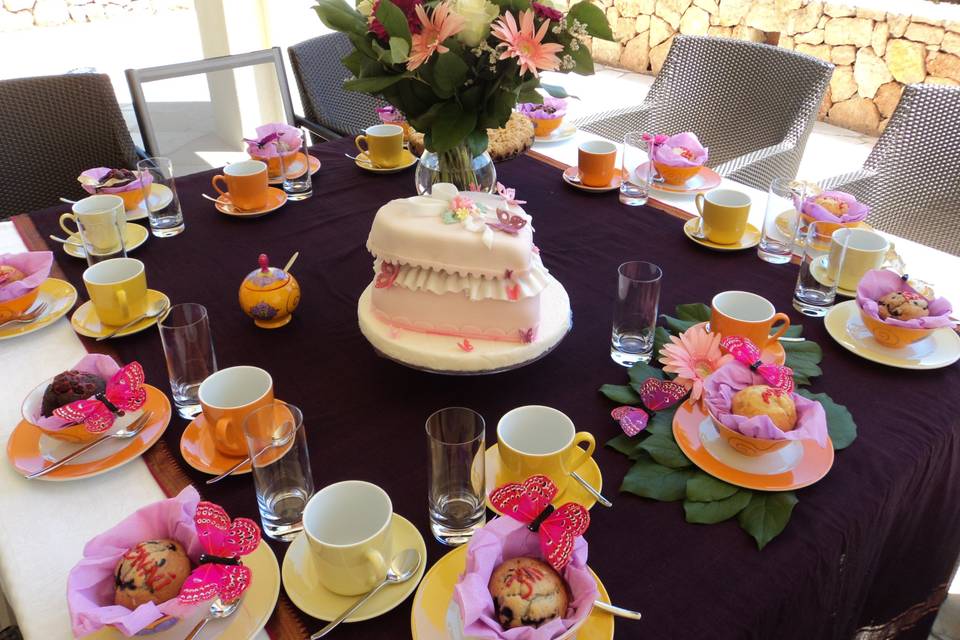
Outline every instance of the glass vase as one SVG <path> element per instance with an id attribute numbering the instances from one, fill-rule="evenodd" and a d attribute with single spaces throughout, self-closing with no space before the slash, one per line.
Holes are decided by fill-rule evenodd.
<path id="1" fill-rule="evenodd" d="M 485 152 L 473 158 L 465 143 L 440 154 L 425 149 L 416 168 L 415 179 L 418 194 L 422 195 L 430 192 L 434 184 L 439 182 L 452 183 L 461 191 L 480 191 L 494 193 L 497 181 L 495 165 L 489 154 Z"/>

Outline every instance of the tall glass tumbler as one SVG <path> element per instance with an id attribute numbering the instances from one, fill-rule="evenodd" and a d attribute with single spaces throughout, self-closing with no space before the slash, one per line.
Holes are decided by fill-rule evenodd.
<path id="1" fill-rule="evenodd" d="M 125 245 L 126 241 L 126 217 L 123 199 L 116 195 L 108 194 L 99 194 L 86 197 L 72 205 L 71 212 L 60 216 L 60 225 L 63 230 L 73 235 L 72 229 L 66 224 L 67 220 L 73 221 L 77 229 L 76 234 L 82 244 L 85 257 L 89 266 L 115 258 L 127 257 Z"/>
<path id="2" fill-rule="evenodd" d="M 177 235 L 185 230 L 185 224 L 177 192 L 171 159 L 160 157 L 153 157 L 142 160 L 137 163 L 137 168 L 141 173 L 146 172 L 152 175 L 152 183 L 143 187 L 144 195 L 144 206 L 147 210 L 152 234 L 157 237 L 169 237 Z"/>
<path id="3" fill-rule="evenodd" d="M 429 519 L 433 535 L 442 544 L 456 546 L 468 542 L 475 531 L 485 525 L 485 423 L 481 415 L 469 408 L 453 407 L 438 410 L 428 418 L 425 425 L 428 448 L 428 491 Z"/>
<path id="4" fill-rule="evenodd" d="M 192 419 L 201 412 L 201 408 L 198 394 L 201 383 L 209 376 L 217 371 L 216 361 L 207 311 L 202 305 L 194 303 L 174 305 L 158 324 L 169 376 L 174 403 L 180 416 L 186 419 Z"/>
<path id="5" fill-rule="evenodd" d="M 622 158 L 623 177 L 621 182 L 619 198 L 621 203 L 631 206 L 638 206 L 646 204 L 649 198 L 653 171 L 650 155 L 650 142 L 644 138 L 645 134 L 639 131 L 627 133 L 624 139 Z"/>
<path id="6" fill-rule="evenodd" d="M 303 511 L 314 490 L 302 412 L 295 406 L 279 401 L 275 401 L 248 414 L 244 421 L 244 430 L 252 463 L 254 482 L 263 529 L 267 536 L 277 540 L 290 541 L 302 530 Z"/>
<path id="7" fill-rule="evenodd" d="M 793 307 L 805 315 L 815 317 L 825 316 L 836 300 L 837 278 L 831 277 L 827 262 L 830 256 L 831 246 L 831 236 L 836 224 L 815 221 L 807 225 L 798 276 L 794 292 Z M 846 255 L 847 245 L 845 240 L 840 250 L 838 262 L 834 274 L 840 274 Z"/>
<path id="8" fill-rule="evenodd" d="M 289 200 L 298 201 L 310 198 L 313 194 L 312 176 L 310 170 L 310 157 L 308 151 L 308 139 L 306 130 L 300 129 L 299 149 L 297 153 L 290 155 L 292 148 L 286 143 L 278 140 L 276 144 L 281 165 L 281 170 L 284 177 L 282 187 Z"/>
<path id="9" fill-rule="evenodd" d="M 772 181 L 768 190 L 765 214 L 760 242 L 757 249 L 758 255 L 762 260 L 776 264 L 783 264 L 792 260 L 801 219 L 797 207 L 806 196 L 806 183 L 779 177 Z"/>
<path id="10" fill-rule="evenodd" d="M 652 357 L 655 327 L 657 320 L 662 271 L 656 264 L 643 261 L 634 261 L 621 264 L 618 269 L 618 286 L 613 318 L 611 349 L 611 358 L 619 365 L 629 367 L 639 362 L 649 363 Z"/>

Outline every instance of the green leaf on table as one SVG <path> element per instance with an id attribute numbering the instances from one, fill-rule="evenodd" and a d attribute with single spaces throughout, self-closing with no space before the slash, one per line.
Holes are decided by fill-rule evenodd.
<path id="1" fill-rule="evenodd" d="M 784 334 L 784 337 L 793 337 L 795 338 L 802 337 L 803 330 L 803 326 L 800 324 L 791 323 L 791 325 Z"/>
<path id="2" fill-rule="evenodd" d="M 792 511 L 798 500 L 793 492 L 757 492 L 752 494 L 749 504 L 739 513 L 738 521 L 741 527 L 755 539 L 758 549 L 762 550 L 769 542 L 783 531 L 790 519 Z"/>
<path id="3" fill-rule="evenodd" d="M 401 64 L 405 62 L 409 54 L 410 44 L 404 39 L 397 37 L 390 37 L 389 42 L 390 47 L 389 48 L 391 60 L 394 64 Z"/>
<path id="4" fill-rule="evenodd" d="M 685 500 L 683 504 L 687 522 L 699 524 L 715 524 L 729 519 L 741 512 L 751 502 L 752 492 L 745 490 L 736 490 L 733 494 L 725 498 L 708 502 Z"/>
<path id="5" fill-rule="evenodd" d="M 683 453 L 672 436 L 659 433 L 652 433 L 640 443 L 640 448 L 648 452 L 655 462 L 670 468 L 677 469 L 687 468 L 693 466 L 690 461 Z"/>
<path id="6" fill-rule="evenodd" d="M 462 86 L 466 78 L 468 70 L 467 64 L 456 54 L 452 50 L 438 56 L 433 67 L 434 90 L 440 97 L 451 97 Z"/>
<path id="7" fill-rule="evenodd" d="M 551 96 L 555 98 L 577 98 L 567 93 L 567 92 L 562 86 L 549 84 L 541 82 L 539 86 Z"/>
<path id="8" fill-rule="evenodd" d="M 630 437 L 622 433 L 607 441 L 606 446 L 611 448 L 623 454 L 629 458 L 634 459 L 644 454 L 643 449 L 639 448 L 643 440 L 641 437 Z"/>
<path id="9" fill-rule="evenodd" d="M 664 379 L 664 373 L 661 369 L 639 361 L 628 369 L 628 375 L 631 381 L 631 386 L 636 385 L 633 389 L 637 389 L 639 385 L 648 378 L 653 377 L 661 380 Z"/>
<path id="10" fill-rule="evenodd" d="M 630 386 L 624 385 L 617 385 L 605 384 L 600 387 L 599 391 L 609 399 L 618 404 L 623 405 L 638 405 L 640 402 L 640 397 Z"/>
<path id="11" fill-rule="evenodd" d="M 682 333 L 692 326 L 700 323 L 709 321 L 710 317 L 710 308 L 706 305 L 701 303 L 679 304 L 675 310 L 676 316 L 672 316 L 665 314 L 662 316 L 670 332 L 676 334 Z"/>
<path id="12" fill-rule="evenodd" d="M 793 369 L 795 384 L 800 385 L 809 385 L 812 378 L 822 375 L 822 370 L 818 365 L 822 359 L 822 349 L 815 343 L 808 340 L 800 342 L 781 342 L 786 355 L 785 365 Z"/>
<path id="13" fill-rule="evenodd" d="M 571 6 L 567 15 L 567 25 L 572 27 L 574 19 L 584 24 L 590 36 L 610 41 L 615 39 L 604 11 L 588 0 L 583 0 Z"/>
<path id="14" fill-rule="evenodd" d="M 676 408 L 656 412 L 653 418 L 649 420 L 648 425 L 643 433 L 664 435 L 673 438 L 673 420 Z"/>
<path id="15" fill-rule="evenodd" d="M 621 491 L 662 501 L 676 501 L 684 498 L 686 489 L 686 482 L 692 472 L 687 469 L 674 469 L 641 458 L 630 468 L 625 476 L 621 486 Z"/>
<path id="16" fill-rule="evenodd" d="M 343 0 L 319 0 L 313 8 L 325 26 L 336 31 L 359 35 L 365 35 L 368 28 L 366 21 L 361 14 Z"/>
<path id="17" fill-rule="evenodd" d="M 366 93 L 377 93 L 401 80 L 406 76 L 400 75 L 393 75 L 389 76 L 378 76 L 359 78 L 355 78 L 344 82 L 344 90 Z"/>
<path id="18" fill-rule="evenodd" d="M 409 44 L 411 41 L 411 35 L 407 18 L 403 11 L 390 0 L 381 0 L 378 4 L 375 14 L 377 19 L 383 26 L 390 38 L 400 38 L 404 40 Z"/>
<path id="19" fill-rule="evenodd" d="M 448 151 L 461 143 L 474 130 L 477 119 L 476 111 L 465 111 L 456 101 L 447 101 L 439 111 L 431 129 L 432 151 L 439 153 Z"/>
<path id="20" fill-rule="evenodd" d="M 664 345 L 671 343 L 670 338 L 670 332 L 665 328 L 661 326 L 657 326 L 654 333 L 653 356 L 656 360 L 660 357 L 660 353 Z"/>
<path id="21" fill-rule="evenodd" d="M 686 496 L 688 500 L 698 502 L 708 502 L 726 499 L 738 491 L 737 487 L 713 477 L 702 471 L 697 471 L 688 481 L 686 487 Z"/>
<path id="22" fill-rule="evenodd" d="M 826 413 L 828 431 L 835 450 L 841 450 L 850 445 L 857 438 L 857 427 L 850 412 L 846 407 L 835 402 L 825 393 L 814 394 L 805 389 L 796 389 L 797 393 L 809 399 L 820 402 Z"/>

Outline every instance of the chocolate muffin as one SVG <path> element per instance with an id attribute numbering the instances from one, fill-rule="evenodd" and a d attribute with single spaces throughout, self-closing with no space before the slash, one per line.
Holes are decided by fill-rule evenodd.
<path id="1" fill-rule="evenodd" d="M 495 614 L 502 627 L 508 629 L 524 626 L 538 627 L 552 619 L 565 615 L 570 599 L 567 586 L 562 577 L 548 564 L 538 559 L 526 557 L 518 557 L 504 562 L 495 569 L 488 584 L 488 588 L 494 600 Z"/>
<path id="2" fill-rule="evenodd" d="M 133 609 L 148 602 L 159 604 L 177 596 L 184 582 L 191 572 L 191 563 L 183 547 L 177 541 L 166 539 L 141 542 L 126 552 L 122 557 L 115 570 L 115 604 Z"/>
<path id="3" fill-rule="evenodd" d="M 59 373 L 48 386 L 43 395 L 41 412 L 44 417 L 52 416 L 54 410 L 75 401 L 89 398 L 99 393 L 105 393 L 106 384 L 104 380 L 94 374 L 73 370 Z"/>

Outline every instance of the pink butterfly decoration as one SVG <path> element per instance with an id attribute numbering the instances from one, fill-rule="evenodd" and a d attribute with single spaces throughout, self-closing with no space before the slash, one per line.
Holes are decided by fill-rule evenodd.
<path id="1" fill-rule="evenodd" d="M 536 334 L 535 328 L 530 328 L 526 329 L 521 329 L 517 331 L 519 331 L 520 341 L 523 343 L 531 343 L 535 340 Z"/>
<path id="2" fill-rule="evenodd" d="M 615 408 L 610 414 L 620 425 L 625 434 L 631 437 L 637 434 L 648 426 L 649 421 L 657 411 L 670 407 L 680 401 L 689 392 L 686 388 L 674 382 L 652 378 L 647 378 L 640 386 L 639 393 L 641 400 L 641 407 L 622 406 Z"/>
<path id="3" fill-rule="evenodd" d="M 114 423 L 117 416 L 122 416 L 128 411 L 136 411 L 146 403 L 146 391 L 143 387 L 144 373 L 139 362 L 132 362 L 119 370 L 108 382 L 104 394 L 99 394 L 93 399 L 79 400 L 54 410 L 53 415 L 74 424 L 86 423 L 87 432 L 100 433 L 110 428 Z"/>
<path id="4" fill-rule="evenodd" d="M 497 193 L 506 200 L 509 205 L 515 206 L 527 203 L 525 201 L 515 199 L 516 193 L 515 189 L 506 187 L 501 183 L 497 181 Z"/>
<path id="5" fill-rule="evenodd" d="M 463 351 L 468 353 L 473 351 L 474 347 L 468 338 L 464 338 L 463 341 L 457 343 L 457 346 Z"/>
<path id="6" fill-rule="evenodd" d="M 791 368 L 774 364 L 761 362 L 761 350 L 750 340 L 741 336 L 729 336 L 720 341 L 721 346 L 734 356 L 737 361 L 748 366 L 763 378 L 767 385 L 790 394 L 794 391 L 794 385 L 793 372 Z"/>
<path id="7" fill-rule="evenodd" d="M 566 503 L 556 509 L 550 504 L 557 494 L 557 487 L 550 479 L 542 475 L 528 477 L 523 483 L 509 483 L 499 487 L 490 493 L 489 498 L 494 508 L 503 514 L 528 525 L 529 530 L 538 534 L 542 554 L 553 568 L 560 572 L 568 564 L 572 556 L 575 539 L 585 533 L 590 523 L 589 513 L 584 506 L 574 503 Z"/>
<path id="8" fill-rule="evenodd" d="M 218 596 L 223 602 L 233 602 L 250 586 L 252 579 L 251 570 L 242 564 L 240 558 L 253 552 L 260 543 L 260 530 L 255 522 L 246 518 L 238 518 L 232 521 L 222 507 L 204 500 L 198 504 L 194 520 L 199 540 L 204 550 L 199 559 L 199 566 L 188 576 L 179 593 L 179 601 L 188 604 L 203 602 Z"/>
<path id="9" fill-rule="evenodd" d="M 502 209 L 497 209 L 496 213 L 499 222 L 494 223 L 488 222 L 486 226 L 515 236 L 528 223 L 527 219 Z"/>
<path id="10" fill-rule="evenodd" d="M 519 284 L 515 284 L 508 287 L 507 290 L 508 299 L 514 301 L 519 299 L 520 288 Z"/>
<path id="11" fill-rule="evenodd" d="M 388 288 L 392 286 L 397 278 L 400 269 L 399 265 L 395 265 L 388 262 L 383 262 L 381 265 L 380 271 L 377 275 L 375 282 L 375 288 Z"/>

